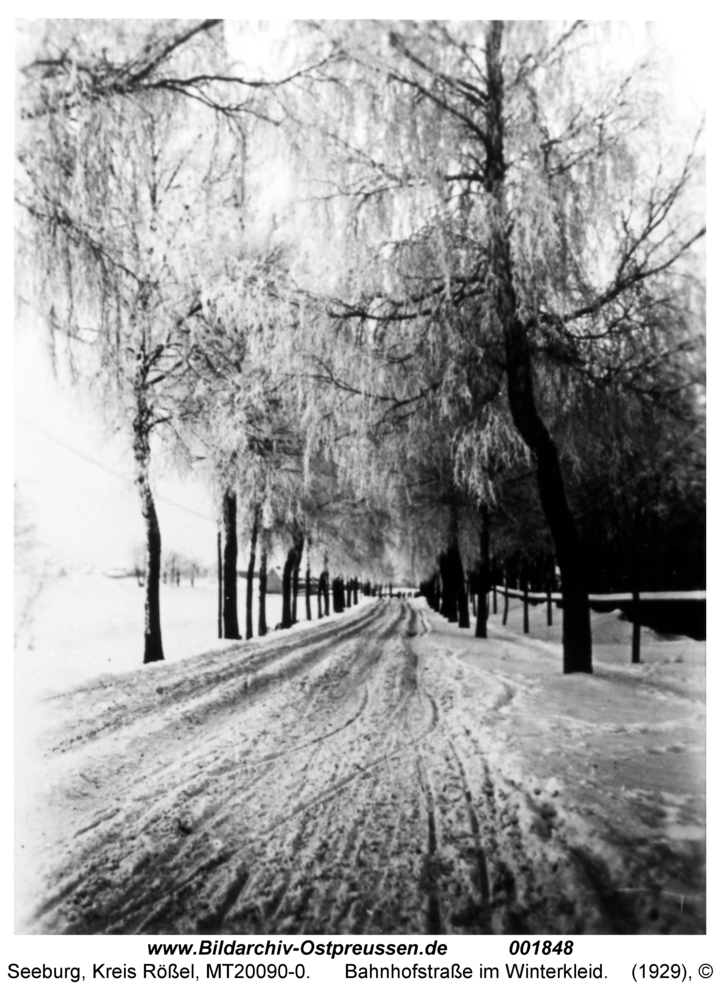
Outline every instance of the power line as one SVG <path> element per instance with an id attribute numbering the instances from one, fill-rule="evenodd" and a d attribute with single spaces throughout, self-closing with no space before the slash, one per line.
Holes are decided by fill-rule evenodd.
<path id="1" fill-rule="evenodd" d="M 102 463 L 65 441 L 52 434 L 21 415 L 16 414 L 16 419 L 55 444 L 66 449 L 82 459 L 123 482 L 127 485 L 132 485 L 131 481 L 124 475 Z M 185 506 L 156 492 L 157 499 L 189 514 L 210 522 L 215 525 L 217 523 L 215 519 Z"/>

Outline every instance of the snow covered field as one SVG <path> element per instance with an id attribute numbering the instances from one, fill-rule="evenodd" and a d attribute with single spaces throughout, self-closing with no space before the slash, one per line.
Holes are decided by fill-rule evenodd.
<path id="1" fill-rule="evenodd" d="M 23 629 L 16 649 L 16 682 L 20 690 L 29 692 L 58 691 L 105 673 L 121 673 L 142 666 L 144 590 L 131 578 L 112 579 L 100 573 L 47 577 L 36 604 L 32 622 Z M 193 588 L 186 579 L 179 586 L 161 585 L 161 619 L 166 663 L 214 649 L 226 649 L 229 641 L 217 639 L 217 579 L 197 579 Z M 266 610 L 268 628 L 272 631 L 281 619 L 282 599 L 279 594 L 267 594 Z M 238 608 L 241 635 L 245 633 L 245 613 L 246 583 L 241 578 L 238 582 Z M 257 635 L 258 620 L 257 578 L 254 587 L 254 630 Z M 300 595 L 297 617 L 305 619 L 304 595 Z M 312 597 L 312 614 L 317 615 L 317 598 Z"/>
<path id="2" fill-rule="evenodd" d="M 168 657 L 205 649 L 205 654 L 143 668 L 137 664 L 138 626 L 129 613 L 142 605 L 134 582 L 65 578 L 36 620 L 36 644 L 18 656 L 17 908 L 19 929 L 55 933 L 225 932 L 700 933 L 704 928 L 705 770 L 704 643 L 643 632 L 643 663 L 630 666 L 630 625 L 611 612 L 594 616 L 595 674 L 562 677 L 559 623 L 547 628 L 543 608 L 531 609 L 531 635 L 523 636 L 520 602 L 513 602 L 506 628 L 492 615 L 489 640 L 477 640 L 428 609 L 424 601 L 368 601 L 351 613 L 248 643 L 219 642 L 212 637 L 214 592 L 211 588 L 169 588 L 163 592 Z M 122 596 L 109 616 L 108 595 Z"/>

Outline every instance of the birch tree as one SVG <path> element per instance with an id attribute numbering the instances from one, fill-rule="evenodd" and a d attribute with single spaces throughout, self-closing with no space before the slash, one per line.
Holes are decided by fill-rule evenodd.
<path id="1" fill-rule="evenodd" d="M 109 421 L 123 421 L 130 434 L 135 466 L 135 478 L 146 528 L 147 553 L 144 663 L 163 658 L 159 602 L 161 539 L 151 480 L 151 440 L 172 419 L 174 384 L 184 365 L 185 322 L 195 307 L 192 291 L 183 287 L 176 264 L 170 254 L 182 237 L 183 211 L 177 200 L 178 162 L 169 152 L 172 127 L 171 109 L 160 98 L 126 116 L 122 108 L 115 114 L 106 108 L 74 103 L 71 115 L 59 112 L 44 116 L 21 157 L 29 184 L 20 199 L 31 223 L 27 238 L 37 247 L 42 276 L 36 298 L 48 302 L 52 338 L 60 336 L 69 347 L 75 375 L 91 383 Z"/>
<path id="2" fill-rule="evenodd" d="M 28 269 L 38 276 L 32 298 L 47 303 L 51 332 L 69 344 L 76 374 L 94 385 L 104 413 L 130 433 L 147 542 L 144 662 L 163 659 L 159 598 L 161 539 L 151 480 L 151 444 L 160 431 L 172 431 L 183 402 L 191 320 L 203 307 L 201 273 L 195 248 L 220 208 L 232 213 L 241 197 L 232 168 L 243 156 L 242 131 L 237 124 L 249 117 L 273 120 L 267 105 L 257 99 L 313 68 L 291 72 L 281 81 L 245 76 L 228 54 L 219 20 L 198 21 L 48 21 L 26 26 L 31 56 L 23 67 L 25 85 L 20 98 L 21 135 L 18 152 L 20 166 L 17 199 L 21 208 Z"/>

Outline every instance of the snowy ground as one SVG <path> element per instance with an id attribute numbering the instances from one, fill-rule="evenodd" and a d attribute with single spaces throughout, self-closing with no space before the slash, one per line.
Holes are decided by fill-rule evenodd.
<path id="1" fill-rule="evenodd" d="M 561 676 L 559 612 L 548 629 L 543 608 L 531 609 L 531 635 L 523 637 L 521 605 L 513 601 L 507 628 L 493 615 L 490 640 L 477 640 L 416 601 L 370 601 L 349 615 L 248 643 L 227 643 L 191 659 L 128 671 L 120 653 L 123 641 L 137 644 L 137 625 L 126 635 L 127 622 L 94 658 L 87 632 L 21 654 L 20 714 L 17 816 L 18 929 L 46 933 L 348 932 L 469 933 L 699 933 L 704 930 L 705 766 L 704 644 L 643 631 L 643 664 L 630 666 L 630 626 L 613 613 L 593 616 L 596 670 L 592 676 Z M 53 696 L 46 695 L 47 655 L 54 649 Z M 171 599 L 164 620 L 170 646 Z M 97 615 L 98 639 L 108 637 Z"/>
<path id="2" fill-rule="evenodd" d="M 22 689 L 34 691 L 61 690 L 106 672 L 117 673 L 135 669 L 142 664 L 144 591 L 133 578 L 114 579 L 94 573 L 46 577 L 36 603 L 32 620 L 24 626 L 17 644 L 16 677 Z M 161 620 L 166 661 L 170 662 L 216 648 L 225 649 L 228 641 L 217 639 L 217 579 L 201 578 L 192 587 L 186 579 L 180 586 L 161 585 Z M 280 595 L 268 593 L 266 611 L 268 628 L 272 630 L 281 619 L 282 599 Z M 238 580 L 238 603 L 241 634 L 245 634 L 245 580 Z M 257 633 L 257 580 L 254 589 L 254 629 Z M 300 600 L 299 615 L 304 618 L 304 600 Z M 316 601 L 314 597 L 311 611 L 316 614 Z"/>

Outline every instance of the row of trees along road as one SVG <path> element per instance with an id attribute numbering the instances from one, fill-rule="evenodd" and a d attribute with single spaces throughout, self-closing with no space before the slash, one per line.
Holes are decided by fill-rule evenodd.
<path id="1" fill-rule="evenodd" d="M 564 672 L 592 671 L 585 529 L 599 519 L 620 539 L 639 521 L 662 526 L 669 504 L 701 493 L 702 277 L 698 136 L 674 133 L 651 62 L 630 65 L 628 28 L 583 22 L 286 22 L 269 27 L 209 21 L 43 21 L 24 28 L 18 179 L 20 254 L 26 250 L 33 287 L 22 295 L 46 303 L 53 340 L 66 346 L 78 380 L 90 383 L 104 415 L 130 433 L 147 539 L 145 662 L 163 658 L 159 601 L 161 542 L 152 490 L 151 459 L 156 443 L 210 480 L 225 522 L 225 635 L 240 635 L 235 600 L 237 526 L 263 567 L 274 545 L 286 549 L 285 576 L 296 589 L 303 558 L 343 573 L 430 579 L 439 572 L 450 616 L 467 626 L 466 570 L 478 562 L 481 590 L 488 591 L 491 559 L 522 555 L 555 560 L 562 576 Z M 296 617 L 286 586 L 284 625 Z"/>

